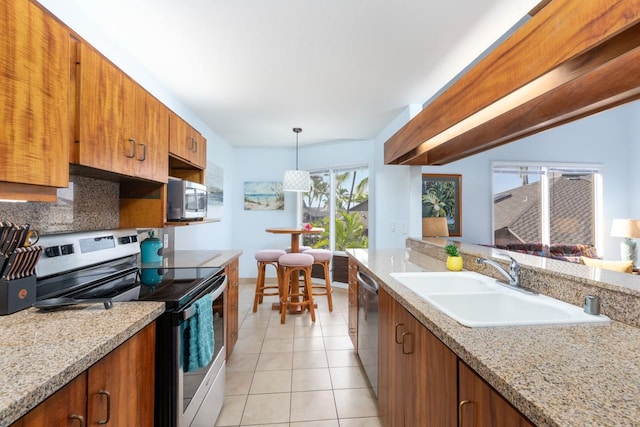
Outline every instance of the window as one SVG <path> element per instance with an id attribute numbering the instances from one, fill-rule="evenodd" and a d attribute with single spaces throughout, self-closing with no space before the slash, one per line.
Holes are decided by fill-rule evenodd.
<path id="1" fill-rule="evenodd" d="M 303 195 L 302 221 L 326 229 L 322 235 L 304 235 L 303 244 L 317 248 L 324 248 L 334 251 L 343 251 L 348 248 L 368 248 L 368 169 L 365 165 L 357 167 L 311 171 L 312 187 L 311 191 Z"/>
<path id="2" fill-rule="evenodd" d="M 567 165 L 512 163 L 493 163 L 493 223 L 494 245 L 501 246 L 516 243 L 571 244 L 583 244 L 598 247 L 598 219 L 602 214 L 602 191 L 600 166 L 590 165 Z"/>

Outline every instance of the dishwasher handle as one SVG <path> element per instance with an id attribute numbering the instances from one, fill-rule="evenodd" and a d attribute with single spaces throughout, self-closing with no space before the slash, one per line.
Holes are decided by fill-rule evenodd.
<path id="1" fill-rule="evenodd" d="M 375 280 L 366 274 L 358 270 L 357 274 L 357 278 L 359 285 L 363 287 L 367 291 L 378 295 L 378 290 L 379 286 Z"/>

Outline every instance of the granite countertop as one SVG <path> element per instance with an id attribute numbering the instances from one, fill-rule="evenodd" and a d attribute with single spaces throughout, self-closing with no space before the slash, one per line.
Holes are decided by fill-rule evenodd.
<path id="1" fill-rule="evenodd" d="M 105 310 L 103 304 L 75 306 L 59 311 L 43 312 L 33 307 L 7 316 L 0 316 L 0 356 L 2 371 L 0 378 L 0 426 L 7 426 L 30 410 L 136 333 L 164 312 L 164 302 L 115 302 L 110 310 Z"/>
<path id="2" fill-rule="evenodd" d="M 461 325 L 420 298 L 389 275 L 393 272 L 430 271 L 446 271 L 446 263 L 410 250 L 370 250 L 352 249 L 347 252 L 378 280 L 380 286 L 394 297 L 426 327 L 535 424 L 541 426 L 640 426 L 640 328 L 614 321 L 606 324 L 502 327 L 498 328 L 469 328 Z"/>

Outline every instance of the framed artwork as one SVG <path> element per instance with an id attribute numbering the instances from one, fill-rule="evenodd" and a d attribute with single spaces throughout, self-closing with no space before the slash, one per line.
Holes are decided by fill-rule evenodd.
<path id="1" fill-rule="evenodd" d="M 422 218 L 437 217 L 446 217 L 447 223 L 450 236 L 461 236 L 461 175 L 445 174 L 422 174 Z"/>
<path id="2" fill-rule="evenodd" d="M 222 219 L 223 205 L 224 198 L 223 193 L 224 181 L 223 183 L 224 173 L 223 168 L 211 162 L 208 162 L 206 172 L 207 202 L 207 218 L 220 220 Z"/>
<path id="3" fill-rule="evenodd" d="M 244 182 L 244 210 L 284 210 L 284 193 L 282 189 L 282 182 L 270 181 L 259 181 L 255 182 Z"/>

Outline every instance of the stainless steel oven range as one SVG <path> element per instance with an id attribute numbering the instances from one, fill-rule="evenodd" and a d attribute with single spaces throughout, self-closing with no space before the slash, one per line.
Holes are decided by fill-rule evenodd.
<path id="1" fill-rule="evenodd" d="M 46 247 L 37 267 L 36 305 L 53 309 L 79 301 L 105 302 L 105 310 L 110 306 L 106 301 L 160 301 L 165 303 L 166 311 L 156 320 L 155 425 L 165 427 L 212 426 L 218 416 L 224 400 L 225 362 L 224 298 L 227 280 L 221 267 L 168 268 L 140 266 L 140 247 L 137 231 L 133 229 L 110 230 L 70 233 L 41 236 L 40 243 Z M 212 304 L 211 326 L 204 329 L 213 332 L 213 354 L 209 363 L 193 363 L 192 319 L 204 298 Z"/>

